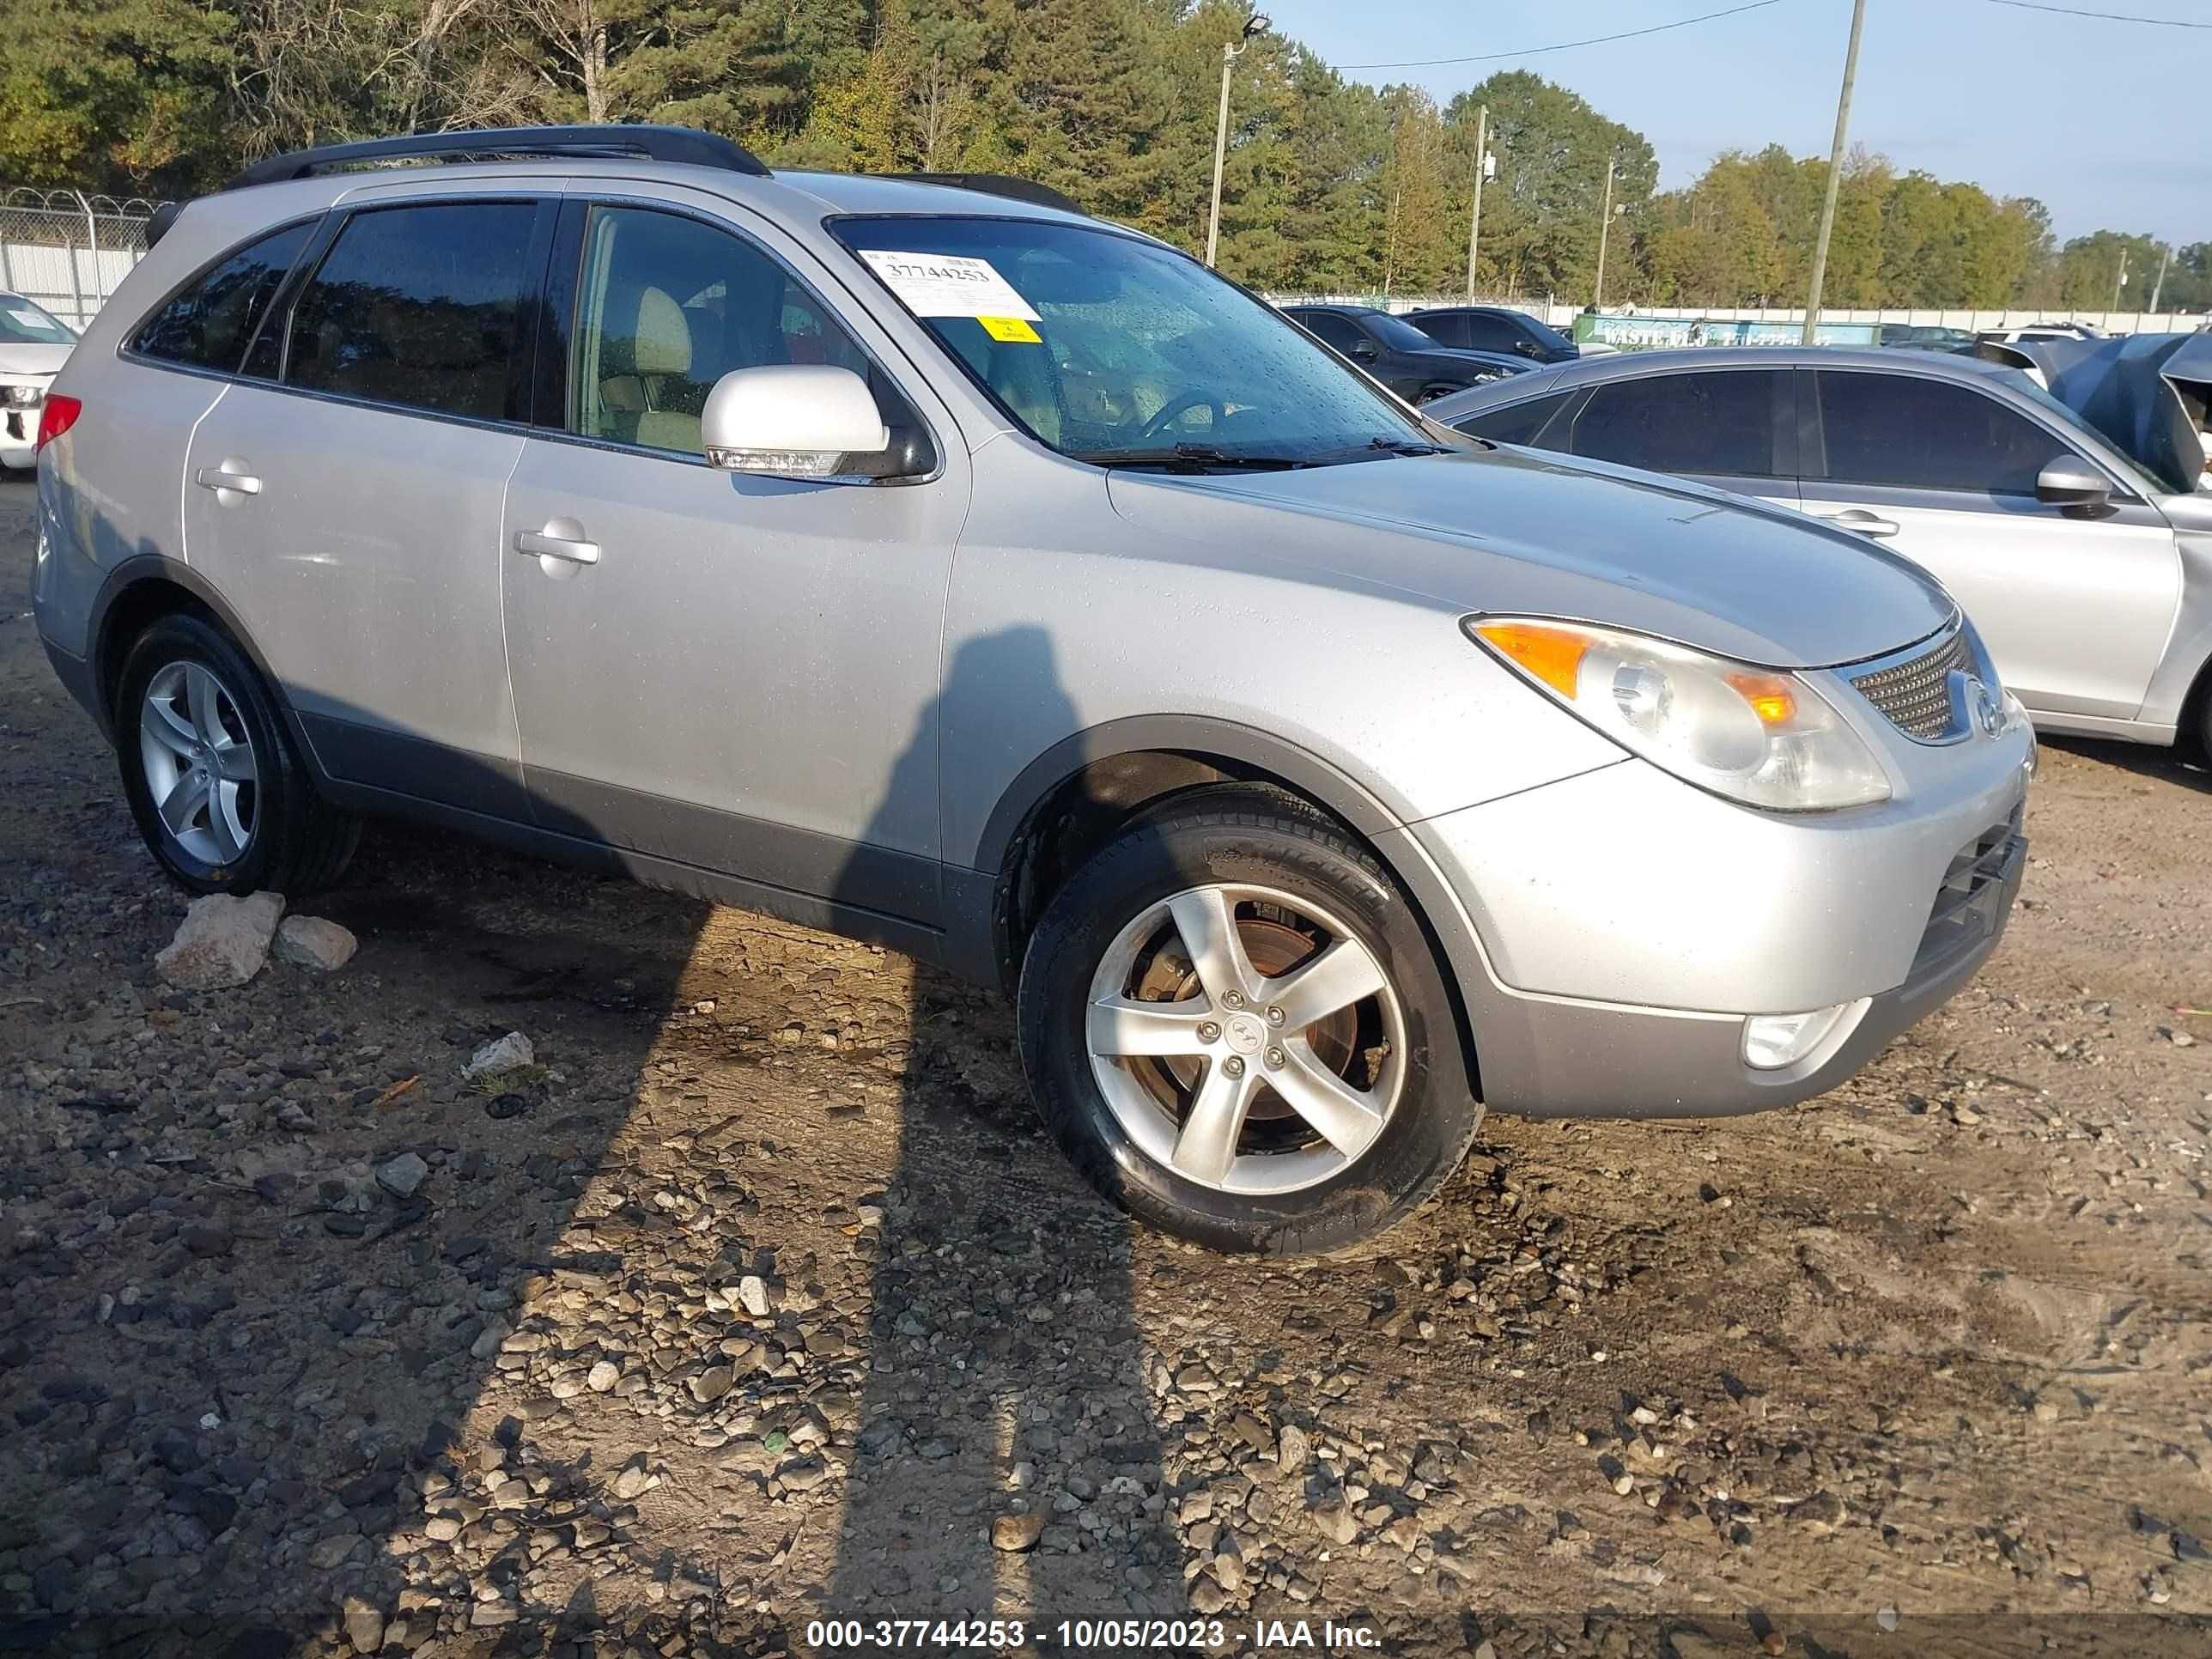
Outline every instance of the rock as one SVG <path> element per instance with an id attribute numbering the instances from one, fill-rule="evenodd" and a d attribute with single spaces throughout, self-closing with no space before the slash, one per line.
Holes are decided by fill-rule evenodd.
<path id="1" fill-rule="evenodd" d="M 741 1279 L 737 1288 L 737 1299 L 746 1313 L 756 1318 L 768 1316 L 772 1304 L 769 1290 L 763 1276 L 757 1274 L 747 1274 Z"/>
<path id="2" fill-rule="evenodd" d="M 1310 1440 L 1305 1431 L 1295 1425 L 1285 1424 L 1278 1431 L 1278 1460 L 1277 1480 L 1285 1480 L 1302 1476 L 1311 1454 Z"/>
<path id="3" fill-rule="evenodd" d="M 512 1031 L 478 1048 L 463 1069 L 463 1076 L 471 1081 L 494 1077 L 534 1064 L 534 1048 L 529 1038 L 519 1031 Z"/>
<path id="4" fill-rule="evenodd" d="M 602 1359 L 593 1364 L 586 1377 L 586 1385 L 594 1393 L 605 1394 L 614 1388 L 621 1375 L 619 1367 L 611 1361 Z"/>
<path id="5" fill-rule="evenodd" d="M 193 901 L 171 943 L 155 956 L 155 969 L 167 982 L 181 989 L 201 990 L 243 985 L 264 966 L 286 901 L 281 894 L 261 892 L 240 897 L 222 894 L 207 895 Z"/>
<path id="6" fill-rule="evenodd" d="M 344 927 L 326 919 L 295 915 L 283 918 L 276 931 L 270 952 L 278 961 L 324 972 L 332 972 L 346 965 L 358 950 L 356 936 Z"/>
<path id="7" fill-rule="evenodd" d="M 428 1165 L 418 1154 L 410 1152 L 392 1158 L 376 1171 L 376 1180 L 379 1185 L 395 1197 L 404 1200 L 413 1196 L 428 1175 Z"/>
<path id="8" fill-rule="evenodd" d="M 386 1621 L 382 1610 L 359 1595 L 348 1595 L 343 1605 L 343 1615 L 348 1638 L 356 1650 L 364 1654 L 374 1653 L 382 1646 L 386 1631 Z"/>
<path id="9" fill-rule="evenodd" d="M 728 1393 L 733 1382 L 734 1372 L 732 1367 L 723 1365 L 710 1368 L 692 1378 L 689 1387 L 695 1399 L 703 1404 L 712 1403 Z"/>
<path id="10" fill-rule="evenodd" d="M 1825 1534 L 1834 1530 L 1845 1518 L 1845 1508 L 1841 1500 L 1830 1492 L 1824 1490 L 1791 1506 L 1788 1513 L 1793 1521 L 1818 1533 Z"/>
<path id="11" fill-rule="evenodd" d="M 1356 1517 L 1344 1504 L 1333 1502 L 1315 1507 L 1309 1513 L 1316 1531 L 1338 1546 L 1348 1546 L 1357 1539 L 1359 1525 Z"/>
<path id="12" fill-rule="evenodd" d="M 657 1484 L 656 1479 L 646 1467 L 644 1453 L 635 1455 L 617 1472 L 613 1483 L 613 1490 L 617 1498 L 625 1501 L 634 1499 Z"/>
<path id="13" fill-rule="evenodd" d="M 321 1540 L 309 1551 L 307 1558 L 310 1566 L 318 1571 L 329 1571 L 350 1558 L 362 1542 L 360 1534 L 337 1534 Z"/>
<path id="14" fill-rule="evenodd" d="M 1039 1513 L 1025 1514 L 1003 1514 L 995 1518 L 992 1525 L 991 1538 L 994 1548 L 1007 1553 L 1026 1552 L 1036 1547 L 1044 1530 L 1044 1516 Z"/>

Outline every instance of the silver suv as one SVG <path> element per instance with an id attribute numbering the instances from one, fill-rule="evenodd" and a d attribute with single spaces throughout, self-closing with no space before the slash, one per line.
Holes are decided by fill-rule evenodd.
<path id="1" fill-rule="evenodd" d="M 280 156 L 184 210 L 83 337 L 42 416 L 35 614 L 58 675 L 114 738 L 130 804 L 160 865 L 191 891 L 305 890 L 339 875 L 363 815 L 409 815 L 886 944 L 1015 992 L 1026 1070 L 1045 1121 L 1092 1182 L 1146 1221 L 1223 1249 L 1320 1249 L 1388 1226 L 1454 1170 L 1487 1105 L 1530 1114 L 1708 1115 L 1794 1103 L 1832 1086 L 1960 985 L 1995 945 L 2018 884 L 2031 732 L 1942 588 L 1857 538 L 1710 490 L 1607 466 L 1498 450 L 1426 422 L 1255 298 L 1180 252 L 1010 180 L 774 174 L 736 146 L 680 129 L 592 128 L 442 135 Z"/>

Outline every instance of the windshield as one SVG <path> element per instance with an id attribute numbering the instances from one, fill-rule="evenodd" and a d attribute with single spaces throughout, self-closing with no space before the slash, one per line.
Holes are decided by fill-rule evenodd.
<path id="1" fill-rule="evenodd" d="M 1541 320 L 1526 313 L 1519 313 L 1521 323 L 1534 333 L 1547 349 L 1553 351 L 1571 351 L 1575 349 L 1573 341 Z"/>
<path id="2" fill-rule="evenodd" d="M 75 335 L 57 319 L 28 301 L 15 295 L 0 295 L 0 344 L 73 344 Z"/>
<path id="3" fill-rule="evenodd" d="M 2136 488 L 2148 496 L 2173 493 L 2175 486 L 2160 477 L 2089 424 L 2072 407 L 2056 397 L 2024 370 L 2008 368 L 1992 371 L 1993 377 L 2039 406 L 2047 416 L 2063 423 L 2070 431 L 2085 436 L 2095 443 L 2100 459 L 2119 463 Z"/>
<path id="4" fill-rule="evenodd" d="M 830 227 L 1029 434 L 1067 454 L 1097 464 L 1304 464 L 1381 456 L 1431 442 L 1417 421 L 1279 314 L 1182 254 L 1109 229 L 1035 220 L 899 216 L 836 219 Z"/>

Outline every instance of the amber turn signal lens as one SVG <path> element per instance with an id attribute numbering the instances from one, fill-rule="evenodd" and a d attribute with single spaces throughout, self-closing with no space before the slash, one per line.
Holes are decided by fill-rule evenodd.
<path id="1" fill-rule="evenodd" d="M 1592 645 L 1586 636 L 1568 629 L 1524 623 L 1475 623 L 1474 632 L 1534 678 L 1571 699 L 1577 696 L 1580 665 Z"/>
<path id="2" fill-rule="evenodd" d="M 1765 726 L 1784 725 L 1796 714 L 1797 702 L 1787 681 L 1774 676 L 1739 673 L 1727 676 L 1727 682 L 1749 705 Z"/>

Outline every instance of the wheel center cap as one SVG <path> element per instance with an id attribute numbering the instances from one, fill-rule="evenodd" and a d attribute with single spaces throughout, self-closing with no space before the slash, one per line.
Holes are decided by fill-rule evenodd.
<path id="1" fill-rule="evenodd" d="M 1259 1019 L 1247 1014 L 1233 1014 L 1224 1022 L 1224 1038 L 1226 1047 L 1234 1053 L 1246 1057 L 1259 1054 L 1266 1041 L 1266 1029 Z"/>

